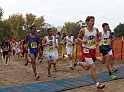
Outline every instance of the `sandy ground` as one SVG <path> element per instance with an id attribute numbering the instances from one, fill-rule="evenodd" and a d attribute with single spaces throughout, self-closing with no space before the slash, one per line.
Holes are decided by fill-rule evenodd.
<path id="1" fill-rule="evenodd" d="M 25 84 L 37 83 L 38 82 L 49 81 L 56 80 L 64 78 L 73 78 L 79 76 L 84 76 L 91 73 L 89 72 L 91 71 L 87 71 L 83 69 L 83 68 L 79 66 L 75 67 L 75 69 L 70 71 L 69 64 L 67 61 L 59 60 L 59 62 L 57 64 L 57 70 L 59 71 L 55 72 L 53 71 L 53 67 L 51 68 L 51 72 L 52 76 L 51 77 L 47 77 L 47 63 L 45 59 L 42 63 L 39 63 L 39 61 L 37 61 L 37 71 L 40 76 L 41 77 L 37 80 L 36 81 L 32 70 L 31 64 L 28 64 L 28 66 L 24 66 L 24 60 L 22 57 L 21 60 L 17 61 L 17 57 L 16 55 L 11 57 L 11 61 L 8 62 L 9 65 L 7 66 L 5 66 L 5 60 L 0 60 L 0 88 L 3 88 L 13 86 L 17 86 Z M 84 87 L 76 88 L 71 90 L 65 91 L 63 92 L 124 92 L 124 77 L 123 79 L 115 80 L 103 83 L 107 86 L 102 90 L 97 90 L 95 86 L 95 85 L 88 86 Z M 97 67 L 96 71 L 97 73 L 105 71 L 107 71 L 105 64 L 101 64 L 100 62 L 96 61 L 96 65 Z M 118 67 L 124 65 L 124 60 L 119 60 L 121 61 L 115 61 L 115 67 Z"/>

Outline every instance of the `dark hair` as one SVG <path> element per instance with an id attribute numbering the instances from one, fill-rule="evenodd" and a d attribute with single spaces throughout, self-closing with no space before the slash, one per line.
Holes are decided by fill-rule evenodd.
<path id="1" fill-rule="evenodd" d="M 60 33 L 61 32 L 58 32 L 58 36 Z"/>
<path id="2" fill-rule="evenodd" d="M 47 31 L 48 32 L 50 31 L 48 30 L 52 30 L 52 28 L 48 28 Z"/>
<path id="3" fill-rule="evenodd" d="M 87 16 L 86 20 L 85 21 L 85 22 L 89 22 L 90 19 L 95 19 L 95 17 L 93 16 Z"/>
<path id="4" fill-rule="evenodd" d="M 103 23 L 102 26 L 103 27 L 109 24 L 107 23 Z"/>
<path id="5" fill-rule="evenodd" d="M 34 27 L 35 27 L 37 26 L 33 25 L 29 28 L 32 29 Z"/>

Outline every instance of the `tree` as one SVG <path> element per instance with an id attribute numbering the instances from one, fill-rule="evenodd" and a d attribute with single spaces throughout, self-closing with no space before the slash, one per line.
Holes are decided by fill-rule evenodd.
<path id="1" fill-rule="evenodd" d="M 3 14 L 4 13 L 2 8 L 0 6 L 0 22 L 2 20 Z"/>
<path id="2" fill-rule="evenodd" d="M 124 36 L 124 23 L 119 23 L 119 25 L 118 26 L 114 28 L 114 36 L 118 38 Z"/>
<path id="3" fill-rule="evenodd" d="M 34 24 L 36 18 L 36 15 L 35 15 L 31 13 L 27 14 L 29 13 L 26 14 L 25 22 L 25 26 L 24 26 L 27 31 L 29 32 L 31 25 L 35 25 Z"/>
<path id="4" fill-rule="evenodd" d="M 8 20 L 10 23 L 12 27 L 12 30 L 10 30 L 14 33 L 12 37 L 17 38 L 22 38 L 25 34 L 24 29 L 23 31 L 23 27 L 25 23 L 25 21 L 23 15 L 19 13 L 11 15 L 10 15 L 8 19 Z"/>
<path id="5" fill-rule="evenodd" d="M 86 23 L 84 21 L 80 20 L 77 22 L 65 22 L 63 28 L 62 26 L 61 32 L 65 32 L 67 34 L 68 31 L 72 31 L 72 33 L 74 36 L 76 38 L 78 34 L 80 29 L 86 26 Z"/>

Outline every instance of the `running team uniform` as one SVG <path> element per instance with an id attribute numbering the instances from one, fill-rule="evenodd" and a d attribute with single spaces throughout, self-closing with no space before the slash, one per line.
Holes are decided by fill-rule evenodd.
<path id="1" fill-rule="evenodd" d="M 35 56 L 36 57 L 37 57 L 38 51 L 38 35 L 37 33 L 33 39 L 30 35 L 31 34 L 26 35 L 28 36 L 28 50 L 30 54 L 34 54 Z"/>
<path id="2" fill-rule="evenodd" d="M 16 53 L 19 53 L 21 51 L 20 46 L 20 42 L 16 42 Z"/>
<path id="3" fill-rule="evenodd" d="M 54 36 L 52 36 L 52 40 L 49 39 L 47 35 L 46 37 L 46 43 L 50 43 L 50 45 L 48 45 L 45 47 L 45 51 L 44 55 L 45 53 L 45 58 L 48 60 L 56 60 L 57 59 L 56 54 L 55 42 L 56 38 L 55 40 Z"/>
<path id="4" fill-rule="evenodd" d="M 85 44 L 83 44 L 83 51 L 84 57 L 86 61 L 86 64 L 89 65 L 93 64 L 94 62 L 96 50 L 96 38 L 97 32 L 95 28 L 94 27 L 92 32 L 89 32 L 86 27 L 85 29 L 85 33 L 83 39 L 86 39 L 87 41 L 87 43 Z"/>
<path id="5" fill-rule="evenodd" d="M 25 39 L 22 43 L 22 47 L 23 53 L 28 53 L 28 47 L 26 42 Z"/>
<path id="6" fill-rule="evenodd" d="M 8 51 L 10 47 L 10 43 L 8 42 L 3 42 L 1 46 L 1 47 L 3 51 L 3 57 L 6 57 L 4 56 L 9 54 Z"/>
<path id="7" fill-rule="evenodd" d="M 16 50 L 16 43 L 11 43 L 12 51 L 15 50 Z"/>
<path id="8" fill-rule="evenodd" d="M 101 40 L 99 46 L 100 44 L 100 54 L 101 52 L 103 56 L 107 55 L 109 51 L 110 45 L 109 47 L 109 42 L 110 32 L 108 30 L 106 35 L 103 31 L 102 33 Z"/>
<path id="9" fill-rule="evenodd" d="M 70 36 L 72 37 L 70 39 L 67 35 L 66 38 L 66 52 L 67 54 L 71 54 L 72 56 L 73 48 L 73 41 L 74 43 L 73 39 L 74 41 L 74 36 Z"/>
<path id="10" fill-rule="evenodd" d="M 58 58 L 58 48 L 57 48 L 56 47 L 55 54 L 57 60 Z M 56 46 L 58 47 L 58 43 L 58 39 L 56 39 Z"/>

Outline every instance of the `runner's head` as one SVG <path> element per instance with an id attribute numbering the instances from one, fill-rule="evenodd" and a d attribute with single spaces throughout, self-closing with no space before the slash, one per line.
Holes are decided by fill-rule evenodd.
<path id="1" fill-rule="evenodd" d="M 92 27 L 94 26 L 95 18 L 94 16 L 88 16 L 85 21 L 87 25 L 87 26 Z"/>
<path id="2" fill-rule="evenodd" d="M 72 31 L 68 31 L 68 36 L 72 36 Z"/>
<path id="3" fill-rule="evenodd" d="M 47 31 L 49 36 L 52 36 L 53 34 L 52 28 L 48 28 L 48 30 Z"/>
<path id="4" fill-rule="evenodd" d="M 5 39 L 5 42 L 8 42 L 9 38 L 7 36 Z"/>
<path id="5" fill-rule="evenodd" d="M 106 31 L 108 30 L 108 25 L 109 27 L 108 23 L 103 23 L 102 26 L 103 30 Z"/>
<path id="6" fill-rule="evenodd" d="M 36 28 L 33 24 L 30 28 L 31 33 L 34 34 L 36 33 Z"/>

